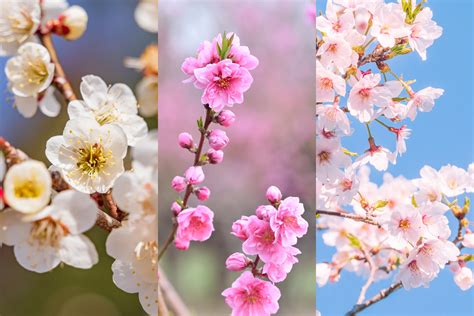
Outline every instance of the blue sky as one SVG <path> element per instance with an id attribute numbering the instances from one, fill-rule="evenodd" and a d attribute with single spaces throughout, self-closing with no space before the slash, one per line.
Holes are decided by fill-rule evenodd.
<path id="1" fill-rule="evenodd" d="M 443 34 L 428 50 L 428 59 L 424 62 L 416 53 L 401 57 L 394 61 L 388 63 L 396 73 L 403 74 L 405 79 L 416 79 L 415 90 L 430 86 L 444 89 L 445 93 L 437 102 L 433 111 L 429 113 L 421 113 L 414 122 L 409 122 L 408 127 L 413 130 L 411 138 L 407 142 L 407 152 L 400 158 L 395 166 L 390 166 L 388 171 L 395 175 L 403 175 L 408 178 L 416 178 L 421 167 L 428 164 L 437 169 L 448 163 L 465 168 L 474 160 L 474 133 L 473 128 L 474 114 L 472 90 L 473 86 L 473 50 L 472 46 L 473 32 L 472 22 L 473 16 L 473 3 L 469 0 L 430 0 L 428 6 L 434 11 L 434 20 L 444 29 Z M 463 292 L 454 284 L 451 271 L 444 271 L 430 285 L 429 289 L 419 288 L 408 292 L 402 289 L 384 301 L 375 305 L 364 311 L 361 315 L 399 315 L 410 316 L 414 315 L 449 316 L 473 315 L 474 311 L 474 291 Z M 317 305 L 323 316 L 344 315 L 354 304 L 364 280 L 349 273 L 343 273 L 340 282 L 317 289 Z M 354 136 L 347 139 L 344 145 L 351 150 L 362 151 L 367 143 L 367 135 L 365 129 L 356 129 Z M 324 245 L 319 237 L 316 242 L 318 260 L 329 260 L 334 249 Z M 386 281 L 367 293 L 371 296 L 389 285 Z M 325 8 L 325 1 L 318 1 L 318 12 Z M 376 182 L 380 181 L 380 175 L 371 179 Z M 386 142 L 390 149 L 394 148 L 391 142 Z M 381 134 L 383 130 L 375 130 L 374 134 Z"/>

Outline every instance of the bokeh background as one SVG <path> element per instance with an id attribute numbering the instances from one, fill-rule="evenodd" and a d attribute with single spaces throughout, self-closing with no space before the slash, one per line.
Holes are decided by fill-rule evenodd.
<path id="1" fill-rule="evenodd" d="M 452 164 L 466 169 L 469 164 L 474 161 L 474 113 L 472 89 L 473 85 L 473 3 L 469 0 L 430 0 L 427 4 L 434 13 L 433 19 L 444 29 L 443 34 L 427 51 L 427 60 L 423 62 L 417 53 L 399 57 L 387 63 L 396 73 L 403 74 L 405 79 L 416 79 L 415 91 L 429 86 L 445 89 L 444 95 L 438 100 L 432 112 L 419 114 L 414 122 L 408 122 L 408 128 L 413 130 L 410 138 L 407 142 L 407 152 L 399 157 L 396 165 L 390 165 L 388 172 L 396 176 L 403 175 L 406 179 L 419 178 L 419 170 L 426 164 L 438 169 L 447 164 Z M 360 315 L 413 316 L 423 315 L 442 316 L 474 315 L 474 289 L 464 292 L 460 290 L 454 282 L 452 272 L 445 268 L 430 284 L 429 289 L 419 288 L 408 291 L 402 289 L 364 311 Z M 339 316 L 351 309 L 365 280 L 348 272 L 343 272 L 340 281 L 316 290 L 316 299 L 318 310 L 325 316 Z M 353 124 L 356 133 L 344 139 L 344 146 L 352 151 L 361 152 L 365 150 L 367 145 L 367 132 L 362 124 Z M 316 247 L 318 262 L 330 260 L 335 248 L 326 246 L 318 232 Z M 387 146 L 393 151 L 395 146 L 393 138 L 388 139 L 386 131 L 378 126 L 371 126 L 376 142 Z M 369 291 L 368 298 L 387 287 L 394 278 L 390 278 L 386 281 L 381 281 Z M 376 183 L 381 184 L 382 174 L 372 168 L 371 179 Z M 318 0 L 317 6 L 318 12 L 325 11 L 326 1 Z M 449 214 L 448 218 L 454 224 L 451 230 L 455 232 L 457 221 Z M 474 220 L 473 212 L 471 207 L 470 220 Z"/>
<path id="2" fill-rule="evenodd" d="M 198 138 L 196 119 L 204 113 L 200 100 L 201 90 L 182 82 L 186 77 L 179 68 L 186 57 L 194 55 L 200 43 L 224 31 L 237 33 L 241 40 L 261 62 L 252 73 L 255 82 L 245 96 L 245 102 L 232 108 L 237 116 L 236 123 L 226 130 L 231 142 L 225 149 L 225 157 L 222 164 L 205 167 L 205 184 L 213 191 L 207 204 L 215 213 L 215 231 L 209 241 L 202 243 L 192 242 L 190 249 L 184 252 L 171 247 L 162 260 L 164 270 L 195 315 L 228 315 L 230 311 L 221 294 L 240 274 L 225 270 L 225 260 L 232 253 L 241 250 L 241 241 L 229 234 L 232 222 L 244 215 L 252 215 L 258 205 L 266 204 L 265 191 L 270 184 L 280 187 L 284 195 L 300 196 L 306 208 L 306 217 L 310 224 L 309 234 L 296 245 L 304 252 L 288 278 L 278 285 L 282 290 L 279 315 L 314 315 L 314 197 L 315 179 L 314 156 L 314 68 L 314 28 L 305 18 L 305 8 L 311 2 L 304 0 L 257 1 L 251 0 L 205 1 L 183 0 L 179 1 L 160 1 L 159 40 L 160 49 L 159 76 L 159 131 L 160 241 L 164 241 L 172 226 L 170 205 L 178 196 L 169 186 L 174 175 L 181 175 L 192 161 L 192 155 L 178 146 L 177 135 L 184 130 Z M 196 199 L 192 198 L 192 205 L 196 205 Z"/>
<path id="3" fill-rule="evenodd" d="M 37 274 L 23 269 L 16 261 L 11 247 L 0 247 L 0 316 L 94 316 L 145 315 L 138 301 L 138 295 L 125 293 L 113 284 L 111 266 L 113 261 L 105 252 L 106 233 L 97 227 L 87 233 L 93 241 L 99 253 L 99 263 L 89 270 L 74 269 L 66 266 L 57 268 L 46 274 Z M 79 86 L 82 75 L 93 74 L 100 76 L 108 83 L 122 82 L 134 88 L 142 75 L 123 66 L 123 59 L 128 56 L 138 57 L 146 46 L 151 43 L 156 43 L 156 34 L 148 33 L 138 27 L 134 19 L 134 12 L 138 0 L 68 0 L 71 5 L 76 4 L 81 6 L 87 11 L 89 18 L 88 28 L 83 37 L 76 41 L 67 42 L 59 38 L 54 39 L 59 57 L 76 93 L 79 95 Z M 31 119 L 24 119 L 13 107 L 13 99 L 7 88 L 7 82 L 3 70 L 7 58 L 0 58 L 0 135 L 5 137 L 15 146 L 25 151 L 29 156 L 49 164 L 44 154 L 45 144 L 50 137 L 61 134 L 67 119 L 67 114 L 64 107 L 59 118 L 48 118 L 39 112 Z M 156 127 L 156 119 L 148 121 L 150 127 Z"/>

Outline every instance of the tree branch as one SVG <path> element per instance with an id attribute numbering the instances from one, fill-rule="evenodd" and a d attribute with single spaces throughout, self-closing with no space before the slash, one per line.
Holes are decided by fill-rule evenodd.
<path id="1" fill-rule="evenodd" d="M 316 210 L 316 215 L 326 215 L 339 217 L 351 219 L 356 221 L 363 222 L 369 224 L 374 225 L 380 228 L 382 226 L 381 225 L 372 219 L 367 217 L 360 216 L 355 214 L 341 211 L 334 211 Z"/>
<path id="2" fill-rule="evenodd" d="M 374 304 L 384 299 L 402 287 L 402 283 L 398 282 L 393 284 L 389 287 L 381 291 L 376 295 L 371 298 L 364 303 L 360 304 L 356 304 L 352 309 L 352 310 L 347 313 L 346 312 L 346 316 L 354 316 L 358 313 L 364 310 Z"/>
<path id="3" fill-rule="evenodd" d="M 164 272 L 160 268 L 159 275 L 159 286 L 161 289 L 163 297 L 166 301 L 171 310 L 173 311 L 175 316 L 190 316 L 191 314 L 181 298 L 172 285 L 169 281 Z"/>

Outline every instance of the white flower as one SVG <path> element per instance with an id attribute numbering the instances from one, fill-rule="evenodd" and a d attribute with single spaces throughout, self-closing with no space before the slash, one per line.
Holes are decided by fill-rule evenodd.
<path id="1" fill-rule="evenodd" d="M 5 176 L 4 183 L 4 197 L 7 204 L 18 212 L 30 214 L 35 213 L 43 209 L 50 201 L 52 191 L 51 187 L 52 183 L 51 177 L 45 165 L 41 162 L 33 160 L 29 160 L 13 165 L 8 171 Z"/>
<path id="2" fill-rule="evenodd" d="M 112 193 L 114 200 L 120 209 L 129 212 L 129 219 L 134 219 L 149 214 L 156 214 L 158 210 L 158 174 L 153 168 L 144 166 L 137 161 L 133 161 L 133 170 L 126 172 L 118 178 L 114 185 Z"/>
<path id="3" fill-rule="evenodd" d="M 124 84 L 119 83 L 114 85 L 109 88 L 101 78 L 93 75 L 89 75 L 82 78 L 80 89 L 84 101 L 77 100 L 70 102 L 68 108 L 68 112 L 70 119 L 81 119 L 86 118 L 96 120 L 98 124 L 103 125 L 115 124 L 121 128 L 127 137 L 128 145 L 134 146 L 138 140 L 146 135 L 147 131 L 147 125 L 143 118 L 137 115 L 138 111 L 137 101 L 131 89 Z"/>
<path id="4" fill-rule="evenodd" d="M 136 8 L 134 16 L 137 23 L 140 27 L 149 32 L 154 33 L 158 33 L 158 0 L 141 0 Z"/>
<path id="5" fill-rule="evenodd" d="M 112 266 L 114 283 L 121 289 L 129 293 L 139 293 L 140 304 L 149 315 L 157 315 L 158 252 L 157 233 L 158 226 L 156 214 L 145 217 L 139 221 L 124 221 L 121 227 L 113 230 L 109 235 L 106 242 L 106 249 L 108 254 L 112 257 L 116 259 Z"/>
<path id="6" fill-rule="evenodd" d="M 34 43 L 27 43 L 18 48 L 18 55 L 9 59 L 6 64 L 5 72 L 10 84 L 10 89 L 16 96 L 25 97 L 36 97 L 37 94 L 47 89 L 53 80 L 55 67 L 51 60 L 48 50 L 42 45 Z"/>
<path id="7" fill-rule="evenodd" d="M 390 162 L 395 165 L 396 161 L 396 155 L 392 153 L 387 149 L 381 146 L 376 146 L 372 149 L 369 149 L 366 153 L 362 155 L 352 164 L 355 169 L 365 164 L 369 163 L 375 167 L 379 171 L 383 171 L 387 170 L 389 161 Z"/>
<path id="8" fill-rule="evenodd" d="M 433 14 L 430 8 L 424 7 L 417 15 L 414 22 L 411 26 L 410 33 L 408 37 L 409 42 L 410 46 L 418 52 L 422 59 L 422 60 L 426 60 L 426 49 L 432 45 L 434 41 L 442 35 L 443 29 L 435 23 L 432 19 Z M 412 0 L 412 6 L 414 10 L 415 4 Z"/>
<path id="9" fill-rule="evenodd" d="M 396 246 L 403 246 L 406 242 L 410 242 L 413 245 L 415 245 L 424 232 L 424 226 L 422 220 L 421 215 L 418 210 L 411 205 L 406 205 L 398 208 L 393 211 L 391 215 L 386 224 L 387 229 L 393 237 L 394 247 L 399 248 Z"/>
<path id="10" fill-rule="evenodd" d="M 338 140 L 328 140 L 322 137 L 316 144 L 316 163 L 317 171 L 316 176 L 321 180 L 334 180 L 338 178 L 342 173 L 339 167 L 344 167 L 350 165 L 350 158 L 343 152 L 341 148 Z"/>
<path id="11" fill-rule="evenodd" d="M 41 12 L 40 4 L 38 0 L 0 0 L 0 56 L 6 56 L 15 54 L 19 46 L 29 40 L 31 37 L 37 30 L 40 24 Z"/>
<path id="12" fill-rule="evenodd" d="M 51 205 L 43 209 L 40 213 L 27 217 L 21 217 L 13 211 L 7 210 L 3 216 L 4 232 L 5 244 L 14 246 L 14 253 L 18 263 L 28 270 L 40 273 L 52 270 L 61 262 L 77 268 L 88 269 L 98 262 L 98 255 L 92 242 L 82 234 L 94 225 L 97 215 L 97 207 L 94 201 L 86 195 L 72 190 L 68 190 L 60 193 L 54 197 Z"/>
<path id="13" fill-rule="evenodd" d="M 472 270 L 465 266 L 460 268 L 455 272 L 454 279 L 455 283 L 458 285 L 461 290 L 466 291 L 470 289 L 474 284 L 474 281 L 473 274 Z"/>
<path id="14" fill-rule="evenodd" d="M 375 37 L 383 47 L 393 47 L 395 44 L 395 39 L 409 35 L 410 31 L 405 24 L 405 14 L 402 10 L 401 7 L 394 3 L 387 4 L 383 3 L 377 7 L 373 20 L 373 25 L 371 29 L 371 35 Z"/>
<path id="15" fill-rule="evenodd" d="M 142 116 L 148 117 L 155 116 L 158 112 L 158 76 L 149 76 L 144 77 L 137 85 L 136 90 L 139 107 L 138 111 Z"/>
<path id="16" fill-rule="evenodd" d="M 55 89 L 52 85 L 43 92 L 36 96 L 26 97 L 15 96 L 15 105 L 18 110 L 20 114 L 27 118 L 33 117 L 36 113 L 38 108 L 40 109 L 42 113 L 49 117 L 55 117 L 59 114 L 61 109 L 61 105 L 54 95 Z"/>
<path id="17" fill-rule="evenodd" d="M 435 100 L 442 96 L 445 90 L 436 88 L 428 87 L 417 92 L 410 100 L 407 104 L 408 109 L 407 116 L 413 121 L 416 117 L 417 111 L 424 112 L 430 112 L 435 104 Z"/>
<path id="18" fill-rule="evenodd" d="M 451 197 L 457 196 L 463 193 L 468 185 L 469 177 L 468 173 L 463 169 L 449 164 L 442 167 L 439 171 L 440 179 L 442 184 L 443 192 L 446 196 Z"/>
<path id="19" fill-rule="evenodd" d="M 332 72 L 328 70 L 318 61 L 316 63 L 316 102 L 332 102 L 336 94 L 344 97 L 346 90 L 346 85 L 345 81 L 341 76 L 337 75 Z"/>
<path id="20" fill-rule="evenodd" d="M 399 273 L 396 278 L 397 281 L 401 281 L 403 286 L 406 290 L 410 290 L 412 288 L 416 288 L 422 286 L 427 288 L 429 283 L 435 276 L 435 274 L 429 272 L 422 269 L 419 265 L 417 260 L 412 256 L 405 261 L 400 267 Z"/>
<path id="21" fill-rule="evenodd" d="M 329 264 L 325 263 L 319 263 L 317 264 L 316 265 L 316 280 L 318 287 L 322 287 L 327 284 L 328 281 L 331 273 L 331 268 Z"/>
<path id="22" fill-rule="evenodd" d="M 470 248 L 474 248 L 474 233 L 470 232 L 471 233 L 466 233 L 462 242 L 463 246 Z"/>
<path id="23" fill-rule="evenodd" d="M 88 17 L 87 12 L 80 6 L 75 5 L 70 7 L 62 13 L 59 17 L 59 21 L 61 22 L 61 26 L 68 30 L 64 34 L 64 38 L 68 40 L 75 40 L 81 37 L 85 31 L 87 27 Z"/>
<path id="24" fill-rule="evenodd" d="M 74 119 L 67 122 L 62 136 L 55 136 L 49 139 L 46 145 L 46 156 L 53 165 L 59 169 L 63 177 L 72 187 L 81 192 L 90 194 L 94 192 L 105 193 L 112 187 L 114 182 L 124 172 L 123 160 L 127 151 L 127 139 L 121 128 L 115 125 L 109 125 L 101 126 L 95 120 L 86 118 Z"/>

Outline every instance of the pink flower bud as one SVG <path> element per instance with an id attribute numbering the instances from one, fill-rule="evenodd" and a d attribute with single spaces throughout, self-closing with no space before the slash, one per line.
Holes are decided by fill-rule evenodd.
<path id="1" fill-rule="evenodd" d="M 206 187 L 200 187 L 194 192 L 197 197 L 200 201 L 204 201 L 208 199 L 211 193 L 210 189 Z"/>
<path id="2" fill-rule="evenodd" d="M 228 270 L 235 271 L 240 271 L 245 269 L 250 262 L 250 260 L 242 253 L 240 253 L 236 252 L 229 256 L 226 261 L 226 267 Z"/>
<path id="3" fill-rule="evenodd" d="M 172 211 L 175 216 L 178 215 L 181 210 L 181 206 L 176 202 L 173 202 L 171 208 Z"/>
<path id="4" fill-rule="evenodd" d="M 224 157 L 224 152 L 220 150 L 217 150 L 211 149 L 207 152 L 207 156 L 209 160 L 209 163 L 213 164 L 217 164 L 222 162 Z"/>
<path id="5" fill-rule="evenodd" d="M 184 132 L 179 134 L 178 139 L 179 146 L 186 149 L 189 149 L 193 147 L 193 139 L 191 134 Z"/>
<path id="6" fill-rule="evenodd" d="M 277 212 L 277 211 L 273 206 L 269 205 L 260 205 L 256 210 L 256 214 L 258 218 L 262 220 L 269 221 L 271 215 Z"/>
<path id="7" fill-rule="evenodd" d="M 85 10 L 79 6 L 75 5 L 70 7 L 61 14 L 58 18 L 57 24 L 53 30 L 59 35 L 63 35 L 65 39 L 70 40 L 74 40 L 80 38 L 83 34 L 87 28 L 88 16 Z"/>
<path id="8" fill-rule="evenodd" d="M 187 183 L 194 185 L 203 182 L 205 178 L 205 176 L 203 172 L 202 167 L 198 166 L 191 166 L 186 170 L 185 175 L 185 176 Z"/>
<path id="9" fill-rule="evenodd" d="M 175 176 L 172 180 L 171 185 L 173 189 L 177 192 L 183 192 L 186 187 L 186 182 L 184 178 L 180 176 Z"/>
<path id="10" fill-rule="evenodd" d="M 280 190 L 275 186 L 271 186 L 267 189 L 266 193 L 266 197 L 270 203 L 274 204 L 279 202 L 281 199 L 282 198 L 282 194 Z"/>
<path id="11" fill-rule="evenodd" d="M 242 216 L 240 220 L 235 221 L 232 225 L 232 230 L 231 234 L 244 241 L 248 238 L 247 230 L 247 226 L 249 217 L 245 216 Z"/>
<path id="12" fill-rule="evenodd" d="M 208 139 L 210 147 L 215 150 L 219 150 L 225 147 L 229 143 L 229 139 L 226 134 L 223 130 L 216 129 L 211 131 L 208 135 Z"/>
<path id="13" fill-rule="evenodd" d="M 222 110 L 218 115 L 216 119 L 217 123 L 225 127 L 228 127 L 234 123 L 235 119 L 235 115 L 232 111 L 228 110 Z"/>

